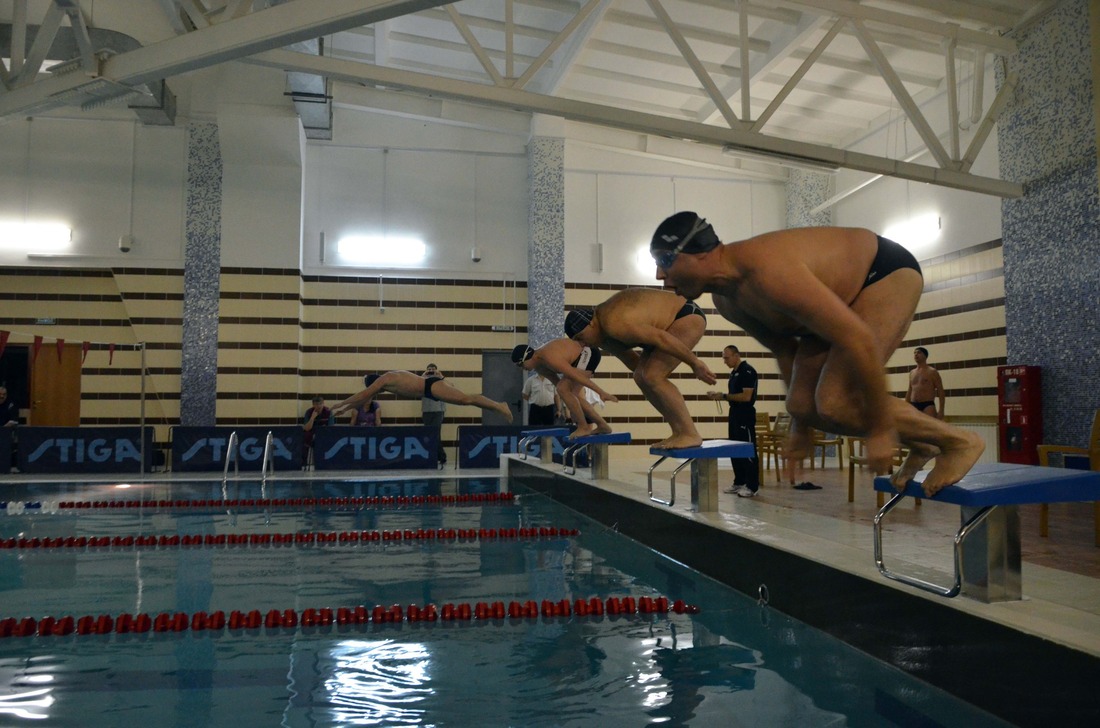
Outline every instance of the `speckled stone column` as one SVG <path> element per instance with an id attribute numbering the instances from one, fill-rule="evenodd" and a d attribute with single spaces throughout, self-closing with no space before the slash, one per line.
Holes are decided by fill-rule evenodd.
<path id="1" fill-rule="evenodd" d="M 563 335 L 565 245 L 564 240 L 565 205 L 564 200 L 564 140 L 560 138 L 533 137 L 528 145 L 529 221 L 528 264 L 528 340 L 531 346 L 537 347 Z"/>
<path id="2" fill-rule="evenodd" d="M 1094 410 L 1100 406 L 1100 388 L 1094 386 L 1100 362 L 1100 316 L 1096 315 L 1100 292 L 1100 205 L 1098 199 L 1095 81 L 1092 75 L 1090 41 L 1100 30 L 1090 23 L 1088 0 L 1068 0 L 1016 36 L 1019 52 L 1007 60 L 1008 70 L 1020 74 L 1012 100 L 998 124 L 1001 177 L 1025 184 L 1025 197 L 1002 202 L 1002 224 L 1008 364 L 1034 364 L 1042 367 L 1044 439 L 1048 442 L 1085 445 Z M 998 64 L 998 88 L 1004 77 Z"/>
<path id="3" fill-rule="evenodd" d="M 812 209 L 828 200 L 835 193 L 835 176 L 828 173 L 791 169 L 786 189 L 787 193 L 787 204 L 786 227 L 791 228 L 833 225 L 833 207 L 813 215 Z"/>
<path id="4" fill-rule="evenodd" d="M 222 166 L 217 126 L 213 124 L 194 124 L 189 127 L 187 182 L 185 220 L 184 291 L 182 333 L 180 424 L 187 426 L 214 426 L 216 419 L 218 335 L 219 323 Z"/>

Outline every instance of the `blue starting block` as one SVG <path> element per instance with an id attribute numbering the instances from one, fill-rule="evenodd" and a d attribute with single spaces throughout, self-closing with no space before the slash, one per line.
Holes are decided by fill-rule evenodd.
<path id="1" fill-rule="evenodd" d="M 900 495 L 885 475 L 874 480 L 874 490 L 894 494 L 874 518 L 874 554 L 879 572 L 887 577 L 945 597 L 953 597 L 961 593 L 986 602 L 1017 600 L 1021 598 L 1021 555 L 1018 504 L 1100 501 L 1100 472 L 999 463 L 977 465 L 957 484 L 946 487 L 930 498 L 925 496 L 920 484 L 927 472 L 920 473 L 921 481 L 910 481 Z M 948 587 L 890 571 L 884 564 L 882 550 L 882 524 L 886 516 L 906 495 L 961 506 L 961 526 L 954 538 L 954 584 Z"/>
<path id="2" fill-rule="evenodd" d="M 717 458 L 750 458 L 754 456 L 755 449 L 752 443 L 728 440 L 709 440 L 696 447 L 669 449 L 651 447 L 649 453 L 661 457 L 648 471 L 648 492 L 650 500 L 670 507 L 675 503 L 676 476 L 685 466 L 691 465 L 691 496 L 693 509 L 698 511 L 717 512 L 718 505 Z M 685 459 L 673 472 L 670 481 L 671 488 L 669 501 L 653 496 L 653 471 L 668 458 Z"/>
<path id="3" fill-rule="evenodd" d="M 526 460 L 528 456 L 528 448 L 537 441 L 541 441 L 540 462 L 551 463 L 553 454 L 553 442 L 555 438 L 569 436 L 571 429 L 563 427 L 521 430 L 521 438 L 518 444 L 519 454 L 522 459 Z"/>
<path id="4" fill-rule="evenodd" d="M 568 474 L 574 474 L 576 470 L 575 461 L 577 452 L 584 447 L 589 448 L 589 461 L 593 479 L 606 479 L 608 475 L 608 446 L 612 444 L 629 444 L 632 440 L 630 433 L 621 432 L 601 433 L 579 437 L 571 440 L 563 453 L 563 469 Z"/>

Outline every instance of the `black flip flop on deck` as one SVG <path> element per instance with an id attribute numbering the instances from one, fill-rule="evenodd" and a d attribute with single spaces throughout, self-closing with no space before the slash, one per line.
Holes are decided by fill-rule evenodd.
<path id="1" fill-rule="evenodd" d="M 822 489 L 822 486 L 819 486 L 807 481 L 794 485 L 794 489 L 803 490 L 818 490 Z"/>

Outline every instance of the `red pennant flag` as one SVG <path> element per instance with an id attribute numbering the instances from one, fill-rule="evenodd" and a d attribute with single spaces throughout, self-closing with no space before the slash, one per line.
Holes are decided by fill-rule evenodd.
<path id="1" fill-rule="evenodd" d="M 86 360 L 87 354 L 90 349 L 91 343 L 85 340 L 82 345 L 82 365 Z"/>
<path id="2" fill-rule="evenodd" d="M 56 346 L 58 361 L 59 365 L 62 361 L 64 346 L 64 339 L 59 338 L 56 342 Z"/>
<path id="3" fill-rule="evenodd" d="M 0 331 L 0 356 L 2 356 L 8 340 L 10 335 L 10 331 Z"/>
<path id="4" fill-rule="evenodd" d="M 115 344 L 111 343 L 108 347 L 109 355 L 109 364 L 113 364 L 113 356 L 115 348 Z"/>
<path id="5" fill-rule="evenodd" d="M 38 354 L 43 342 L 43 337 L 39 335 L 40 336 L 34 336 L 33 342 L 32 353 L 32 366 L 37 358 Z"/>

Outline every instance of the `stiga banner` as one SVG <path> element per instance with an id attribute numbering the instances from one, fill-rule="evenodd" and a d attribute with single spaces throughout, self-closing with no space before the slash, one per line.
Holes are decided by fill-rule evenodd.
<path id="1" fill-rule="evenodd" d="M 141 473 L 141 427 L 40 427 L 26 426 L 19 428 L 19 469 L 24 473 Z M 145 471 L 150 471 L 154 456 L 153 428 L 145 427 Z"/>
<path id="2" fill-rule="evenodd" d="M 498 468 L 501 454 L 519 452 L 518 443 L 523 437 L 522 431 L 532 429 L 527 426 L 459 426 L 458 434 L 459 468 Z M 562 454 L 568 441 L 563 437 L 553 439 L 553 461 L 562 463 Z M 529 457 L 539 458 L 541 453 L 541 437 L 527 449 Z M 588 466 L 586 448 L 577 453 L 576 464 L 579 468 Z"/>
<path id="3" fill-rule="evenodd" d="M 239 470 L 258 471 L 262 469 L 265 442 L 268 431 L 273 434 L 272 452 L 274 468 L 278 470 L 290 470 L 301 469 L 303 462 L 303 431 L 300 425 L 273 427 L 200 427 L 178 426 L 172 428 L 172 471 L 177 472 L 222 471 L 226 463 L 226 452 L 231 434 L 236 431 L 238 439 Z"/>
<path id="4" fill-rule="evenodd" d="M 419 426 L 376 427 L 327 426 L 315 429 L 314 444 L 314 467 L 318 470 L 349 469 L 435 469 L 437 465 L 437 453 L 439 446 L 439 428 Z"/>
<path id="5" fill-rule="evenodd" d="M 13 437 L 12 432 L 13 428 L 9 427 L 0 427 L 0 475 L 5 475 L 11 472 L 12 463 L 11 457 Z"/>

